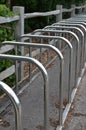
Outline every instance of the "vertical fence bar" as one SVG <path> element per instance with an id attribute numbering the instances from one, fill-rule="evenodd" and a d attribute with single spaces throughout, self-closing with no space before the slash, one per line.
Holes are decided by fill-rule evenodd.
<path id="1" fill-rule="evenodd" d="M 71 6 L 72 10 L 71 13 L 71 17 L 74 17 L 75 15 L 75 5 L 73 3 Z"/>
<path id="2" fill-rule="evenodd" d="M 18 42 L 20 36 L 24 34 L 24 7 L 14 6 L 13 9 L 13 11 L 18 11 L 19 12 L 19 16 L 20 16 L 18 21 L 16 22 L 16 26 L 14 28 L 14 32 L 15 38 Z M 24 75 L 24 70 L 23 72 L 24 68 L 24 64 L 22 61 L 19 65 L 18 72 L 19 70 L 19 76 L 18 77 L 21 81 L 23 79 Z M 24 48 L 22 45 L 21 50 L 21 55 L 24 55 Z"/>
<path id="3" fill-rule="evenodd" d="M 16 89 L 16 93 L 18 93 L 18 88 L 19 90 L 18 85 L 19 77 L 17 76 L 19 76 L 18 72 L 19 74 L 18 69 L 18 61 L 16 59 L 15 64 L 15 73 L 16 77 L 15 81 L 16 79 L 15 83 Z M 17 55 L 18 51 L 18 49 L 16 45 L 15 47 L 15 55 Z"/>
<path id="4" fill-rule="evenodd" d="M 62 20 L 62 5 L 56 5 L 56 10 L 60 10 L 60 12 L 57 16 L 56 14 L 56 22 L 58 22 Z"/>
<path id="5" fill-rule="evenodd" d="M 32 65 L 33 64 L 29 63 L 29 82 L 30 82 L 32 75 Z M 33 48 L 29 47 L 29 57 L 32 57 L 32 49 Z M 30 42 L 32 42 L 32 39 L 29 39 Z"/>

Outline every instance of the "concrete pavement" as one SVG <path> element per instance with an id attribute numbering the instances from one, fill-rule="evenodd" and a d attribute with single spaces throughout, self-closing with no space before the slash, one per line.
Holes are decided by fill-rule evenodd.
<path id="1" fill-rule="evenodd" d="M 68 117 L 64 125 L 64 126 L 63 130 L 86 130 L 86 73 L 83 77 L 81 84 L 77 92 L 73 103 L 71 107 L 71 109 L 68 115 Z"/>

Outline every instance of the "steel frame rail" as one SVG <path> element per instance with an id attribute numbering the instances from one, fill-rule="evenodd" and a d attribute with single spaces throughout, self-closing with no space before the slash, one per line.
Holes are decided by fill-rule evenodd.
<path id="1" fill-rule="evenodd" d="M 60 36 L 31 35 L 31 34 L 25 34 L 21 36 L 21 38 L 27 37 L 27 38 L 43 38 L 43 39 L 54 39 L 54 40 L 61 40 L 64 41 L 68 46 L 70 50 L 70 63 L 69 63 L 69 91 L 68 91 L 69 94 L 68 95 L 70 96 L 68 97 L 69 102 L 71 102 L 71 96 L 70 95 L 71 92 L 70 92 L 70 86 L 71 86 L 71 72 L 72 72 L 73 48 L 70 42 L 66 38 L 63 37 L 60 37 Z M 65 120 L 66 117 L 67 116 L 67 114 L 65 114 L 65 116 L 63 116 L 64 115 L 63 113 L 65 112 L 62 113 L 60 109 L 60 117 L 59 117 L 60 123 L 59 124 L 62 125 L 63 120 Z M 67 113 L 67 112 L 66 113 Z"/>
<path id="2" fill-rule="evenodd" d="M 62 30 L 55 30 L 51 29 L 53 30 L 49 29 L 51 30 L 47 29 L 38 29 L 29 34 L 33 34 L 33 35 L 37 33 L 38 32 L 43 33 L 44 32 L 55 33 L 56 35 L 61 34 L 66 34 L 70 35 L 68 34 L 72 35 L 72 38 L 73 36 L 76 40 L 76 50 L 77 54 L 76 57 L 75 70 L 76 70 L 75 73 L 75 82 L 74 86 L 78 85 L 77 84 L 78 73 L 78 69 L 79 58 L 80 48 L 80 44 L 78 36 L 73 32 L 72 31 Z M 42 35 L 41 33 L 40 35 Z M 63 37 L 65 37 L 64 35 Z M 51 35 L 50 34 L 50 36 L 51 36 Z"/>
<path id="3" fill-rule="evenodd" d="M 50 29 L 62 29 L 63 30 L 63 29 L 67 29 L 73 31 L 74 33 L 79 32 L 82 38 L 82 43 L 80 43 L 81 44 L 81 55 L 80 55 L 80 60 L 81 61 L 79 66 L 79 73 L 80 73 L 80 71 L 82 68 L 83 65 L 82 65 L 82 62 L 83 62 L 83 56 L 82 53 L 83 53 L 83 46 L 82 46 L 82 43 L 84 43 L 84 34 L 81 29 L 78 28 L 78 27 L 72 27 L 70 26 L 68 27 L 68 26 L 61 26 L 61 25 L 59 25 L 57 26 L 55 25 L 55 26 L 52 26 L 52 25 L 51 26 L 46 26 L 44 29 L 49 29 L 50 28 Z M 78 38 L 81 40 L 78 35 Z M 84 63 L 83 64 L 84 64 Z"/>
<path id="4" fill-rule="evenodd" d="M 24 42 L 16 42 L 10 41 L 6 41 L 1 44 L 3 45 L 7 44 L 6 45 L 8 44 L 9 45 L 24 46 L 34 47 L 41 48 L 48 48 L 53 50 L 57 55 L 58 57 L 59 55 L 60 63 L 60 74 L 59 78 L 60 76 L 59 83 L 59 88 L 60 92 L 59 96 L 60 102 L 60 108 L 59 115 L 60 123 L 62 121 L 62 117 L 63 109 L 62 111 L 63 101 L 63 77 L 64 63 L 64 58 L 60 51 L 54 46 L 53 45 L 45 44 L 32 43 L 34 44 L 30 43 Z"/>
<path id="5" fill-rule="evenodd" d="M 2 90 L 8 95 L 9 99 L 10 99 L 15 111 L 15 128 L 16 126 L 15 130 L 23 130 L 22 127 L 22 115 L 21 108 L 21 104 L 18 98 L 13 90 L 6 84 L 1 81 L 0 82 L 0 89 Z"/>
<path id="6" fill-rule="evenodd" d="M 16 61 L 17 60 L 21 61 L 25 61 L 30 62 L 34 64 L 38 67 L 42 74 L 44 82 L 44 130 L 48 130 L 48 99 L 49 93 L 48 95 L 49 89 L 48 91 L 49 87 L 49 83 L 48 74 L 46 70 L 42 64 L 38 61 L 35 59 L 30 57 L 20 56 L 8 55 L 4 54 L 0 54 L 0 59 L 8 59 Z M 19 130 L 21 129 L 17 129 L 15 130 Z"/>
<path id="7" fill-rule="evenodd" d="M 82 55 L 83 60 L 82 64 L 83 62 L 82 67 L 84 67 L 85 55 L 85 40 L 86 28 L 81 24 L 70 23 L 62 22 L 63 23 L 59 22 L 59 23 L 55 23 L 52 25 L 56 25 L 69 26 L 73 26 L 77 27 L 82 30 L 84 34 L 83 41 L 83 46 L 82 44 L 83 52 L 82 50 L 83 54 L 82 52 L 83 57 Z"/>

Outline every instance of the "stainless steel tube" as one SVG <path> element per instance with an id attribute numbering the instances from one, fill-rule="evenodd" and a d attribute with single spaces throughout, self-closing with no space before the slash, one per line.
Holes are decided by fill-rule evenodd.
<path id="1" fill-rule="evenodd" d="M 36 65 L 40 70 L 43 76 L 44 82 L 44 127 L 45 129 L 43 130 L 48 130 L 48 97 L 49 93 L 48 95 L 49 89 L 48 91 L 49 87 L 49 81 L 47 72 L 41 63 L 35 59 L 30 57 L 20 56 L 8 55 L 4 54 L 0 54 L 0 59 L 8 59 L 16 61 L 16 60 L 23 61 L 27 61 L 32 63 Z"/>
<path id="2" fill-rule="evenodd" d="M 12 105 L 14 106 L 15 112 L 15 128 L 16 126 L 15 130 L 23 130 L 22 127 L 22 123 L 21 119 L 22 121 L 21 110 L 21 106 L 20 102 L 18 98 L 12 89 L 6 84 L 1 81 L 0 82 L 0 89 L 4 91 L 8 96 L 11 101 Z"/>
<path id="3" fill-rule="evenodd" d="M 63 76 L 64 62 L 64 58 L 60 51 L 55 47 L 53 45 L 45 44 L 32 43 L 34 44 L 31 43 L 19 42 L 8 41 L 6 41 L 1 44 L 3 45 L 7 44 L 10 45 L 24 46 L 35 47 L 39 48 L 37 47 L 42 48 L 47 48 L 51 49 L 59 56 L 60 62 L 60 71 L 59 84 L 59 88 L 60 92 L 59 96 L 60 102 L 60 108 L 59 115 L 60 125 L 62 123 L 62 119 L 63 107 L 62 109 L 63 105 Z"/>

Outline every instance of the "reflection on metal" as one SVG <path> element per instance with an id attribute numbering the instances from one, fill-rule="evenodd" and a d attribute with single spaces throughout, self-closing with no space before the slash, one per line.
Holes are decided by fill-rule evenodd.
<path id="1" fill-rule="evenodd" d="M 16 61 L 16 60 L 21 61 L 26 61 L 30 62 L 34 64 L 38 67 L 41 72 L 43 76 L 44 82 L 44 124 L 45 130 L 49 129 L 48 128 L 48 99 L 49 93 L 48 95 L 49 89 L 48 91 L 49 87 L 49 83 L 48 85 L 49 79 L 48 81 L 48 76 L 47 72 L 43 66 L 40 62 L 33 58 L 21 56 L 8 55 L 4 54 L 0 54 L 0 59 L 8 59 Z M 17 130 L 19 130 L 18 128 Z"/>
<path id="2" fill-rule="evenodd" d="M 20 102 L 18 98 L 14 92 L 9 86 L 4 83 L 0 81 L 0 89 L 4 91 L 8 96 L 11 101 L 12 105 L 14 106 L 15 112 L 15 128 L 16 126 L 15 130 L 24 130 L 22 128 L 21 115 L 21 106 Z"/>

